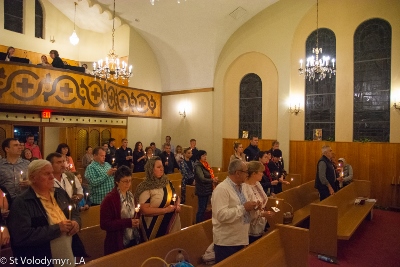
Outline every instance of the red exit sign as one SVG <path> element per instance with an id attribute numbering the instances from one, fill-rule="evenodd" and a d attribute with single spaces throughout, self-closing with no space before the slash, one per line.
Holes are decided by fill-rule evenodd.
<path id="1" fill-rule="evenodd" d="M 51 117 L 51 111 L 43 111 L 42 114 L 42 118 L 45 119 L 50 119 Z"/>

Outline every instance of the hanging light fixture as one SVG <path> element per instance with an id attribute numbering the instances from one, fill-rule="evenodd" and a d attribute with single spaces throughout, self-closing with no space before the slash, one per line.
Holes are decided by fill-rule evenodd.
<path id="1" fill-rule="evenodd" d="M 306 79 L 310 80 L 312 79 L 316 81 L 322 80 L 328 75 L 329 78 L 331 78 L 333 73 L 334 76 L 336 72 L 335 65 L 335 58 L 332 59 L 328 56 L 322 56 L 322 48 L 319 48 L 318 39 L 318 11 L 319 13 L 318 6 L 318 0 L 317 1 L 317 26 L 316 47 L 311 51 L 315 56 L 308 57 L 303 69 L 303 60 L 300 60 L 300 67 L 298 70 L 300 75 L 304 75 Z"/>
<path id="2" fill-rule="evenodd" d="M 113 21 L 112 34 L 112 48 L 109 52 L 108 56 L 106 57 L 104 61 L 102 59 L 97 62 L 93 63 L 93 70 L 92 74 L 96 77 L 113 80 L 113 81 L 117 82 L 121 79 L 124 80 L 130 78 L 132 75 L 132 65 L 130 65 L 128 71 L 127 69 L 128 65 L 123 61 L 120 67 L 120 61 L 117 54 L 115 53 L 114 46 L 115 24 L 115 0 L 114 1 Z"/>
<path id="3" fill-rule="evenodd" d="M 76 9 L 77 4 L 78 3 L 74 2 L 75 6 L 74 21 L 74 30 L 72 34 L 69 39 L 70 39 L 70 43 L 75 46 L 76 45 L 79 43 L 79 39 L 76 33 L 75 29 L 75 25 Z"/>

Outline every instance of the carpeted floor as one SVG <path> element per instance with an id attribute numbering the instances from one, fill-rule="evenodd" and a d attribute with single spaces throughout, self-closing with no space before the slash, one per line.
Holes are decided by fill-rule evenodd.
<path id="1" fill-rule="evenodd" d="M 374 208 L 372 221 L 365 220 L 356 231 L 350 240 L 346 241 L 340 240 L 338 246 L 338 265 L 345 267 L 400 267 L 400 212 L 387 211 L 375 209 Z M 317 267 L 334 266 L 334 264 L 324 262 L 317 259 L 317 255 L 313 253 L 310 253 L 309 258 L 309 267 Z"/>

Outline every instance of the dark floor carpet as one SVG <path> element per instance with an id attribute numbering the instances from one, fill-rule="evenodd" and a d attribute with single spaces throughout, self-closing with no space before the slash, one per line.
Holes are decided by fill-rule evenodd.
<path id="1" fill-rule="evenodd" d="M 372 221 L 365 220 L 359 227 L 354 234 L 351 239 L 346 241 L 340 240 L 338 244 L 338 265 L 345 267 L 400 267 L 400 212 L 389 211 L 374 209 Z M 317 260 L 317 254 L 309 253 L 309 267 L 319 267 L 332 266 L 336 265 Z"/>

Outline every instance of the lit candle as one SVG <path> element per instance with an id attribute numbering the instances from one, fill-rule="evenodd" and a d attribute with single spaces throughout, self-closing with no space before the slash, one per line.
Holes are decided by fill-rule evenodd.
<path id="1" fill-rule="evenodd" d="M 85 193 L 85 200 L 86 202 L 89 194 L 89 193 Z"/>
<path id="2" fill-rule="evenodd" d="M 247 161 L 250 159 L 248 158 L 250 157 L 246 156 Z"/>
<path id="3" fill-rule="evenodd" d="M 4 229 L 3 225 L 1 228 L 0 226 L 0 232 L 1 230 L 0 236 L 0 240 L 2 240 L 3 233 Z M 0 246 L 0 251 L 1 249 L 1 244 Z"/>
<path id="4" fill-rule="evenodd" d="M 218 168 L 218 172 L 220 172 L 220 168 Z"/>
<path id="5" fill-rule="evenodd" d="M 140 205 L 139 203 L 135 209 L 135 212 L 138 213 L 139 213 L 140 209 Z"/>
<path id="6" fill-rule="evenodd" d="M 72 169 L 73 165 L 71 164 L 69 164 L 69 168 Z"/>
<path id="7" fill-rule="evenodd" d="M 174 194 L 172 200 L 174 203 L 176 200 L 176 194 Z"/>
<path id="8" fill-rule="evenodd" d="M 303 60 L 300 60 L 300 68 L 302 68 Z"/>
<path id="9" fill-rule="evenodd" d="M 115 158 L 112 158 L 112 164 L 116 163 L 115 162 Z"/>
<path id="10" fill-rule="evenodd" d="M 276 208 L 278 206 L 279 202 L 280 201 L 276 200 Z"/>
<path id="11" fill-rule="evenodd" d="M 71 186 L 73 186 L 74 182 L 75 181 L 71 180 Z"/>
<path id="12" fill-rule="evenodd" d="M 279 172 L 277 172 L 275 174 L 277 178 L 279 176 Z"/>
<path id="13" fill-rule="evenodd" d="M 72 214 L 72 205 L 70 205 L 68 206 L 69 212 L 69 220 L 71 220 Z"/>
<path id="14" fill-rule="evenodd" d="M 168 157 L 166 157 L 166 161 L 168 161 Z"/>
<path id="15" fill-rule="evenodd" d="M 341 177 L 344 177 L 344 172 L 342 170 L 341 175 Z"/>
<path id="16" fill-rule="evenodd" d="M 20 176 L 20 182 L 24 181 L 23 180 L 23 171 L 21 171 Z"/>
<path id="17" fill-rule="evenodd" d="M 291 178 L 291 181 L 294 181 L 294 178 Z"/>

